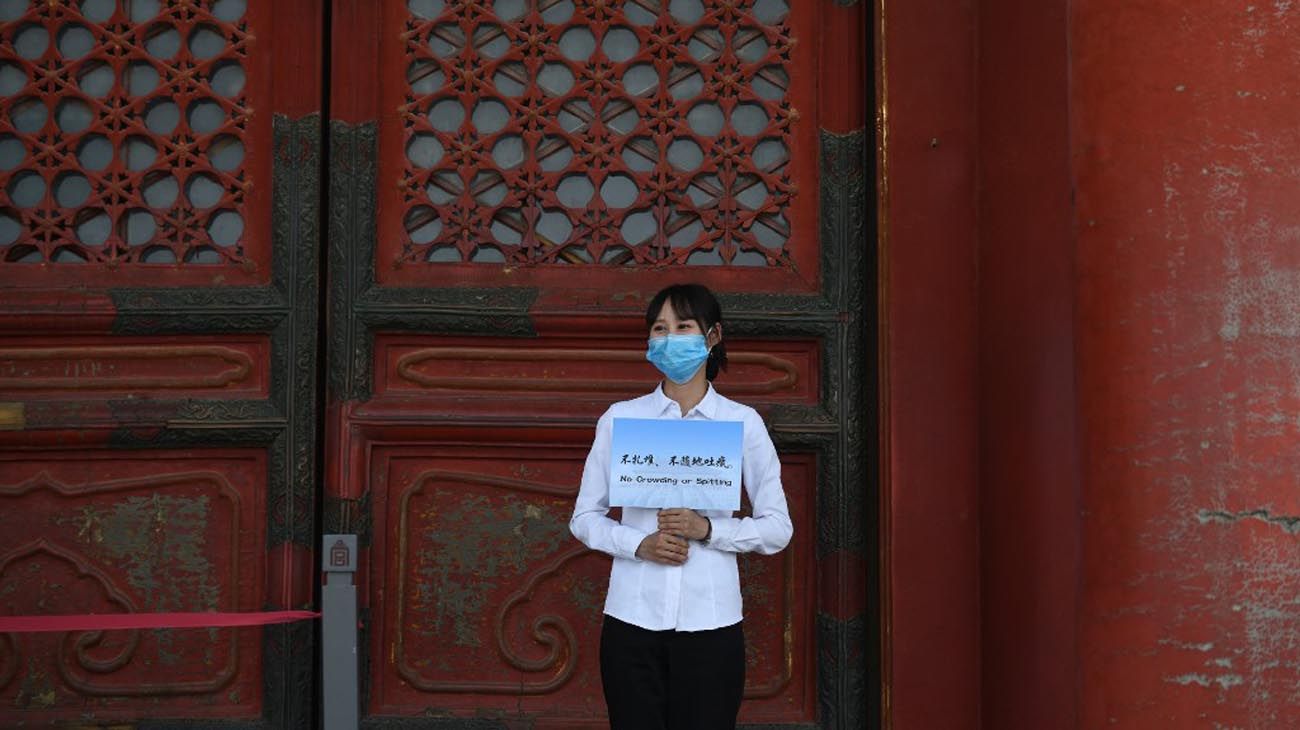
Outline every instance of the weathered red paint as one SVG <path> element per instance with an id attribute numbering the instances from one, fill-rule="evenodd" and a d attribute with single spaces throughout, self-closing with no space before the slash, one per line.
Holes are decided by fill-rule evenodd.
<path id="1" fill-rule="evenodd" d="M 885 712 L 892 727 L 902 730 L 965 730 L 979 727 L 977 411 L 977 329 L 975 171 L 974 9 L 971 2 L 911 0 L 876 4 L 881 13 L 878 112 L 883 135 L 880 279 L 883 453 L 882 459 L 885 643 Z"/>
<path id="2" fill-rule="evenodd" d="M 6 614 L 111 613 L 165 611 L 256 611 L 264 607 L 263 552 L 265 548 L 264 504 L 266 460 L 262 451 L 208 449 L 129 456 L 83 451 L 3 452 L 0 461 L 0 594 Z M 210 631 L 162 631 L 11 635 L 0 638 L 0 694 L 6 726 L 77 721 L 90 713 L 99 720 L 133 720 L 144 715 L 204 718 L 257 718 L 261 712 L 260 636 L 258 631 L 223 629 Z"/>
<path id="3" fill-rule="evenodd" d="M 927 117 L 888 105 L 889 196 L 886 207 L 887 398 L 891 440 L 892 628 L 892 721 L 895 728 L 1000 727 L 1287 727 L 1294 713 L 1300 619 L 1294 609 L 1297 513 L 1297 349 L 1300 277 L 1297 273 L 1297 103 L 1286 86 L 1295 73 L 1296 11 L 1287 3 L 1206 6 L 1101 1 L 1044 3 L 985 0 L 976 31 L 939 24 L 902 33 L 898 15 L 921 7 L 892 8 L 884 23 L 890 103 L 901 84 L 922 80 L 928 62 L 906 51 L 978 37 L 979 147 L 965 156 L 978 162 L 979 242 L 979 401 L 980 599 L 980 631 L 957 635 L 961 657 L 979 654 L 980 694 L 916 693 L 915 667 L 951 664 L 951 642 L 923 636 L 898 586 L 908 579 L 934 582 L 945 570 L 901 550 L 922 520 L 897 508 L 915 481 L 899 481 L 918 459 L 897 444 L 910 433 L 898 419 L 901 363 L 917 367 L 923 358 L 900 356 L 899 327 L 906 325 L 902 284 L 935 286 L 943 269 L 906 268 L 918 258 L 900 244 L 899 219 L 928 207 L 914 196 L 926 159 L 917 139 Z M 966 118 L 949 104 L 924 96 L 931 119 Z M 910 497 L 932 509 L 947 508 L 952 498 L 926 491 Z M 963 93 L 970 82 L 950 75 L 934 93 Z M 963 378 L 968 367 L 960 357 L 942 366 L 950 379 Z M 922 244 L 944 236 L 936 225 L 907 240 Z M 961 535 L 944 533 L 935 545 L 960 550 Z M 966 687 L 945 673 L 943 689 Z M 949 341 L 959 357 L 974 345 Z M 899 664 L 909 650 L 919 655 L 915 664 Z M 949 138 L 934 134 L 937 151 Z"/>
<path id="4" fill-rule="evenodd" d="M 1092 0 L 1070 7 L 1072 152 L 1076 172 L 1079 273 L 1078 361 L 1084 454 L 1083 508 L 1082 707 L 1083 727 L 1222 726 L 1261 728 L 1294 725 L 1300 658 L 1300 617 L 1295 600 L 1300 554 L 1296 549 L 1300 368 L 1300 251 L 1296 244 L 1300 193 L 1300 101 L 1294 93 L 1300 13 L 1291 3 L 1231 2 L 1193 6 L 1168 0 L 1144 3 Z"/>
<path id="5" fill-rule="evenodd" d="M 376 524 L 371 553 L 376 562 L 367 584 L 372 614 L 370 652 L 385 661 L 371 663 L 369 714 L 404 715 L 428 711 L 464 716 L 484 713 L 531 714 L 540 727 L 586 727 L 606 724 L 594 653 L 609 559 L 587 550 L 567 536 L 567 520 L 591 434 L 588 419 L 572 428 L 476 425 L 358 426 L 354 445 L 368 456 L 369 486 Z M 779 556 L 750 556 L 742 561 L 747 602 L 755 609 L 747 620 L 750 656 L 744 722 L 808 722 L 815 719 L 814 625 L 813 504 L 817 468 L 815 459 L 804 454 L 783 455 L 783 476 L 799 538 Z M 402 420 L 389 413 L 390 424 Z"/>
<path id="6" fill-rule="evenodd" d="M 1003 730 L 1035 730 L 1077 728 L 1077 634 L 1079 550 L 1079 466 L 1074 383 L 1074 259 L 1068 146 L 1067 5 L 1066 0 L 984 0 L 979 7 L 979 216 L 980 506 L 982 727 Z"/>

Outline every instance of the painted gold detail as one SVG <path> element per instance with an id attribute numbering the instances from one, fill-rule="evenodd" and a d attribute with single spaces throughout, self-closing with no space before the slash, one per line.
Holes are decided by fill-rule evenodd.
<path id="1" fill-rule="evenodd" d="M 20 402 L 4 402 L 0 404 L 0 431 L 7 430 L 21 430 L 25 429 L 25 404 Z"/>
<path id="2" fill-rule="evenodd" d="M 878 469 L 879 556 L 878 560 L 880 621 L 879 631 L 881 716 L 879 720 L 883 730 L 894 728 L 892 697 L 893 675 L 892 555 L 893 535 L 890 470 L 891 439 L 890 434 L 892 403 L 890 397 L 891 374 L 890 311 L 891 292 L 889 286 L 891 241 L 890 212 L 891 153 L 889 129 L 889 54 L 887 44 L 890 0 L 877 0 L 875 7 L 874 36 L 876 47 L 876 117 L 877 193 L 876 197 L 877 243 L 877 415 L 878 451 L 880 455 Z"/>

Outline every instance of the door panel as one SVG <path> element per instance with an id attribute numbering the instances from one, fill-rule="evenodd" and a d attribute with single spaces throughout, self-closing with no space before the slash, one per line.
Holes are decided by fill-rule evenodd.
<path id="1" fill-rule="evenodd" d="M 370 727 L 432 713 L 451 726 L 489 715 L 558 728 L 603 721 L 591 639 L 609 561 L 581 550 L 564 528 L 594 420 L 610 401 L 649 390 L 656 376 L 642 360 L 644 300 L 665 282 L 699 279 L 723 294 L 734 364 L 718 387 L 762 411 L 778 446 L 798 531 L 787 553 L 745 560 L 750 668 L 744 720 L 782 725 L 863 726 L 869 617 L 863 581 L 874 554 L 866 408 L 869 248 L 865 236 L 865 128 L 822 124 L 851 118 L 864 89 L 837 87 L 834 63 L 866 59 L 860 37 L 828 30 L 862 21 L 853 3 L 627 1 L 622 3 L 333 0 L 329 59 L 330 123 L 321 129 L 323 11 L 318 0 L 52 3 L 0 0 L 0 162 L 0 428 L 0 516 L 23 515 L 0 539 L 5 611 L 248 610 L 310 606 L 320 529 L 363 536 L 363 709 Z M 158 720 L 177 726 L 218 717 L 246 726 L 305 727 L 311 725 L 313 627 L 301 624 L 267 629 L 72 635 L 58 640 L 0 637 L 0 718 L 5 722 Z M 319 363 L 317 275 L 321 221 L 328 225 L 328 328 Z M 316 525 L 318 431 L 324 425 L 324 525 Z M 316 376 L 322 365 L 328 394 L 323 425 L 317 418 Z"/>
<path id="2" fill-rule="evenodd" d="M 224 607 L 256 610 L 265 591 L 265 453 L 261 450 L 156 451 L 144 456 L 108 455 L 91 451 L 52 451 L 23 458 L 8 452 L 0 457 L 1 532 L 6 547 L 0 557 L 0 595 L 6 596 L 6 608 L 20 614 L 203 611 Z M 259 635 L 249 629 L 216 629 L 209 631 L 129 631 L 7 635 L 0 639 L 5 654 L 0 683 L 15 685 L 11 706 L 25 709 L 12 716 L 34 724 L 68 718 L 70 704 L 81 717 L 89 710 L 96 719 L 127 721 L 149 716 L 259 719 L 262 714 Z M 208 698 L 197 706 L 194 697 Z"/>
<path id="3" fill-rule="evenodd" d="M 874 535 L 867 407 L 870 246 L 865 234 L 865 129 L 821 130 L 822 112 L 844 121 L 866 91 L 836 86 L 833 64 L 865 62 L 864 33 L 839 33 L 825 46 L 816 40 L 837 23 L 862 23 L 858 9 L 835 3 L 628 0 L 624 3 L 334 0 L 332 44 L 327 528 L 362 534 L 365 658 L 363 716 L 368 727 L 402 726 L 408 717 L 434 717 L 438 726 L 469 726 L 485 717 L 543 727 L 601 726 L 605 716 L 594 652 L 609 560 L 586 551 L 568 534 L 567 523 L 595 420 L 610 402 L 650 391 L 658 378 L 644 358 L 644 302 L 665 283 L 697 279 L 722 293 L 734 367 L 717 382 L 720 390 L 760 409 L 777 444 L 797 528 L 792 548 L 777 557 L 745 557 L 749 671 L 742 721 L 782 726 L 862 727 L 867 724 L 868 585 Z"/>
<path id="4" fill-rule="evenodd" d="M 154 2 L 98 0 L 70 3 L 3 0 L 0 4 L 0 76 L 0 395 L 10 430 L 0 431 L 0 605 L 5 613 L 242 611 L 311 606 L 315 526 L 317 262 L 319 217 L 321 7 L 311 0 Z M 307 727 L 311 725 L 312 626 L 303 624 L 275 628 L 42 634 L 0 637 L 0 724 L 164 721 L 169 726 L 220 718 L 241 727 Z"/>
<path id="5" fill-rule="evenodd" d="M 643 343 L 629 343 L 626 337 L 588 338 L 556 336 L 525 340 L 488 337 L 430 337 L 410 334 L 380 333 L 375 336 L 376 395 L 434 401 L 440 409 L 470 408 L 472 403 L 485 398 L 509 398 L 519 410 L 519 415 L 545 413 L 557 396 L 618 400 L 644 394 L 647 371 Z M 726 376 L 728 394 L 744 399 L 759 397 L 771 402 L 816 405 L 819 392 L 819 346 L 816 339 L 765 341 L 736 338 L 727 342 L 732 351 Z"/>
<path id="6" fill-rule="evenodd" d="M 597 637 L 610 564 L 608 557 L 589 551 L 568 536 L 567 524 L 586 453 L 586 429 L 476 429 L 454 428 L 428 429 L 414 446 L 397 430 L 368 431 L 372 514 L 390 529 L 374 534 L 374 555 L 385 555 L 370 590 L 385 603 L 374 619 L 371 652 L 390 654 L 391 662 L 375 669 L 370 699 L 373 715 L 421 714 L 435 696 L 440 710 L 455 714 L 536 715 L 539 722 L 557 727 L 602 723 L 603 703 L 592 640 Z M 799 568 L 811 560 L 806 539 L 781 556 L 743 556 L 741 563 L 745 601 L 753 608 L 748 619 L 747 717 L 768 722 L 799 722 L 813 717 L 813 678 L 806 671 L 812 630 L 813 573 Z M 811 457 L 787 457 L 783 474 L 796 529 L 809 530 L 816 467 Z"/>
<path id="7" fill-rule="evenodd" d="M 101 397 L 167 398 L 180 394 L 190 398 L 222 400 L 265 399 L 269 393 L 270 337 L 213 335 L 198 343 L 177 342 L 175 338 L 147 337 L 82 336 L 9 337 L 0 348 L 0 390 L 38 399 Z"/>

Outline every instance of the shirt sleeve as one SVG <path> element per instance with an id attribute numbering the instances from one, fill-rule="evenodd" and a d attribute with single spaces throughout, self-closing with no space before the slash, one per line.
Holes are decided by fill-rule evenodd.
<path id="1" fill-rule="evenodd" d="M 781 466 L 774 446 L 763 422 L 756 412 L 750 411 L 744 421 L 744 452 L 742 466 L 742 481 L 752 507 L 752 517 L 727 517 L 711 518 L 713 532 L 708 547 L 731 552 L 757 552 L 763 554 L 773 554 L 785 548 L 792 537 L 793 529 L 781 480 Z"/>
<path id="2" fill-rule="evenodd" d="M 612 417 L 609 410 L 597 422 L 595 437 L 584 467 L 580 488 L 570 526 L 571 533 L 589 548 L 607 553 L 617 558 L 637 560 L 636 551 L 647 534 L 609 518 L 609 455 L 612 436 Z"/>

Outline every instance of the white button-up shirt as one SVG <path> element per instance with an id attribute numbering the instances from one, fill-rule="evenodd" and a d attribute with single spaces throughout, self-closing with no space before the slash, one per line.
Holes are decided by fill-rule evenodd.
<path id="1" fill-rule="evenodd" d="M 705 397 L 684 416 L 678 403 L 664 395 L 661 387 L 646 396 L 613 404 L 599 419 L 569 528 L 584 545 L 614 556 L 604 613 L 620 620 L 650 630 L 699 631 L 729 626 L 742 620 L 742 605 L 736 556 L 738 552 L 776 553 L 788 544 L 793 530 L 781 481 L 779 458 L 761 418 L 753 409 L 719 395 L 710 385 Z M 613 418 L 706 419 L 743 422 L 742 484 L 752 505 L 752 517 L 737 518 L 731 513 L 717 510 L 699 511 L 713 523 L 708 545 L 690 540 L 686 563 L 676 567 L 639 559 L 635 553 L 643 538 L 657 531 L 657 509 L 623 507 L 621 523 L 608 518 L 610 455 Z"/>

